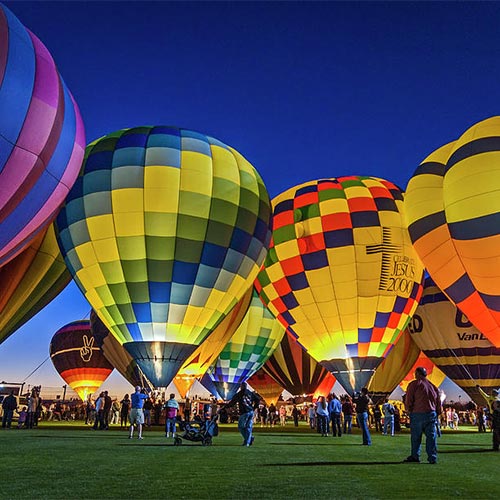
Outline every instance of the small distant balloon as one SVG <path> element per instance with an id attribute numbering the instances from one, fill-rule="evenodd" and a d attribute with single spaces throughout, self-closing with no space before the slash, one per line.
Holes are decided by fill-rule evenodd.
<path id="1" fill-rule="evenodd" d="M 113 368 L 102 352 L 102 338 L 92 333 L 89 320 L 83 320 L 70 323 L 57 331 L 52 338 L 50 345 L 50 356 L 56 370 L 64 380 L 78 395 L 84 401 L 99 388 L 111 373 Z"/>

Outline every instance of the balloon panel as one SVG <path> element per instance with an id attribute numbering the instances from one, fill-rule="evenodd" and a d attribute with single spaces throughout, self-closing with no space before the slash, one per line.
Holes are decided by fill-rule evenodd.
<path id="1" fill-rule="evenodd" d="M 6 6 L 0 6 L 0 53 L 5 54 L 0 60 L 0 110 L 0 184 L 2 188 L 0 195 L 0 267 L 12 259 L 31 243 L 34 237 L 46 229 L 52 221 L 78 174 L 83 156 L 85 144 L 84 128 L 78 108 L 60 75 L 49 52 L 39 39 L 23 26 Z"/>
<path id="2" fill-rule="evenodd" d="M 112 371 L 113 367 L 104 356 L 102 350 L 102 338 L 92 333 L 89 320 L 74 321 L 60 329 L 54 334 L 50 344 L 50 356 L 56 370 L 61 376 L 78 394 L 82 400 L 86 399 L 87 395 L 95 392 L 102 384 Z"/>
<path id="3" fill-rule="evenodd" d="M 280 395 L 283 391 L 283 387 L 280 385 L 269 375 L 261 368 L 253 375 L 248 379 L 248 383 L 264 400 L 268 405 L 272 403 L 276 404 Z"/>
<path id="4" fill-rule="evenodd" d="M 446 376 L 424 353 L 420 353 L 418 358 L 406 376 L 402 380 L 399 385 L 404 392 L 406 392 L 409 383 L 415 379 L 414 374 L 417 367 L 424 367 L 427 372 L 427 379 L 437 387 L 439 387 L 445 380 Z"/>
<path id="5" fill-rule="evenodd" d="M 436 365 L 447 376 L 467 393 L 477 404 L 483 404 L 483 400 L 476 388 L 477 383 L 487 391 L 500 386 L 500 348 L 495 347 L 444 294 L 429 277 L 425 283 L 424 293 L 420 305 L 409 326 L 414 341 L 419 347 Z"/>
<path id="6" fill-rule="evenodd" d="M 496 346 L 500 347 L 500 130 L 500 117 L 494 117 L 478 123 L 465 132 L 458 140 L 439 149 L 426 158 L 409 181 L 405 201 L 410 235 L 416 250 L 432 278 L 440 288 L 467 316 L 472 323 Z"/>
<path id="7" fill-rule="evenodd" d="M 329 369 L 346 388 L 363 386 L 390 349 L 416 308 L 421 294 L 423 269 L 412 247 L 404 221 L 402 193 L 394 184 L 381 179 L 354 176 L 313 181 L 290 189 L 273 200 L 273 239 L 263 270 L 259 273 L 256 284 L 264 302 L 288 329 L 293 332 L 312 357 Z"/>
<path id="8" fill-rule="evenodd" d="M 420 349 L 412 339 L 411 333 L 406 328 L 389 353 L 376 370 L 375 373 L 367 386 L 370 392 L 370 396 L 375 403 L 381 402 L 393 392 L 404 377 L 411 369 L 415 362 L 419 359 Z"/>
<path id="9" fill-rule="evenodd" d="M 71 279 L 56 242 L 53 226 L 51 225 L 48 229 L 36 236 L 28 247 L 12 260 L 0 268 L 0 344 L 54 299 L 67 285 Z"/>

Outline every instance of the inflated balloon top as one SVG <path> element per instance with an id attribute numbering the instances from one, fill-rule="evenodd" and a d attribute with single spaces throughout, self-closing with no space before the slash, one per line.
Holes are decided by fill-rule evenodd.
<path id="1" fill-rule="evenodd" d="M 270 237 L 270 202 L 264 183 L 253 166 L 234 149 L 213 138 L 193 131 L 173 127 L 157 126 L 121 130 L 93 142 L 87 147 L 82 171 L 57 219 L 60 246 L 71 273 L 98 315 L 139 364 L 150 381 L 156 386 L 167 386 L 186 359 L 237 303 L 252 284 L 265 257 Z"/>
<path id="2" fill-rule="evenodd" d="M 478 123 L 465 132 L 457 141 L 443 146 L 425 159 L 409 181 L 405 197 L 405 207 L 410 235 L 416 250 L 430 275 L 438 286 L 463 312 L 476 327 L 496 346 L 500 348 L 500 117 L 494 117 Z"/>
<path id="3" fill-rule="evenodd" d="M 0 5 L 0 256 L 0 266 L 12 259 L 28 245 L 36 235 L 46 229 L 52 221 L 78 174 L 82 162 L 85 144 L 84 128 L 77 105 L 61 77 L 49 52 L 39 39 L 23 26 L 15 16 L 4 6 Z"/>
<path id="4" fill-rule="evenodd" d="M 423 268 L 412 246 L 404 220 L 402 191 L 390 182 L 372 177 L 350 176 L 312 181 L 292 188 L 273 199 L 273 239 L 263 269 L 259 274 L 256 286 L 260 291 L 262 299 L 290 331 L 294 333 L 311 356 L 332 372 L 349 393 L 361 389 L 368 381 L 375 369 L 390 350 L 416 308 L 422 291 Z"/>

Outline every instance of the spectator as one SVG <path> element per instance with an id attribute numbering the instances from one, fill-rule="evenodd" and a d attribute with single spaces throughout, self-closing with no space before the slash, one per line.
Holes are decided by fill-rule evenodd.
<path id="1" fill-rule="evenodd" d="M 344 400 L 342 404 L 342 411 L 344 419 L 343 428 L 344 434 L 352 434 L 352 417 L 354 412 L 354 408 L 351 397 L 349 395 L 345 395 Z"/>
<path id="2" fill-rule="evenodd" d="M 127 425 L 127 421 L 130 408 L 130 404 L 131 402 L 128 394 L 125 394 L 124 398 L 121 400 L 120 405 L 120 425 L 121 427 L 125 427 Z"/>
<path id="3" fill-rule="evenodd" d="M 3 401 L 2 404 L 3 413 L 2 422 L 2 428 L 11 428 L 11 425 L 14 413 L 17 409 L 17 400 L 14 395 L 14 391 L 12 389 L 10 393 Z"/>
<path id="4" fill-rule="evenodd" d="M 144 423 L 144 417 L 143 408 L 145 401 L 149 399 L 147 394 L 144 392 L 146 391 L 139 386 L 136 386 L 135 391 L 131 397 L 130 424 L 129 435 L 129 439 L 133 439 L 134 427 L 137 423 L 138 431 L 138 439 L 142 440 L 142 430 Z"/>
<path id="5" fill-rule="evenodd" d="M 175 438 L 176 430 L 176 426 L 177 416 L 179 409 L 179 405 L 175 398 L 175 394 L 171 393 L 169 400 L 165 403 L 164 407 L 166 410 L 166 416 L 165 435 L 168 439 L 171 433 L 172 438 Z"/>
<path id="6" fill-rule="evenodd" d="M 395 411 L 394 406 L 390 403 L 388 398 L 386 398 L 384 403 L 382 407 L 384 418 L 384 424 L 383 435 L 389 435 L 394 436 L 394 415 Z"/>
<path id="7" fill-rule="evenodd" d="M 326 401 L 324 396 L 320 396 L 316 404 L 316 416 L 318 423 L 318 432 L 324 437 L 328 436 L 328 409 Z"/>
<path id="8" fill-rule="evenodd" d="M 357 420 L 360 427 L 362 431 L 362 435 L 363 445 L 369 446 L 372 444 L 371 440 L 371 436 L 369 430 L 368 422 L 369 408 L 372 402 L 369 396 L 368 390 L 365 386 L 361 391 L 360 395 L 355 399 L 356 408 Z"/>
<path id="9" fill-rule="evenodd" d="M 331 398 L 328 405 L 329 414 L 331 423 L 332 431 L 332 436 L 336 438 L 337 434 L 340 438 L 342 434 L 341 429 L 341 421 L 342 405 L 336 394 L 332 392 Z"/>

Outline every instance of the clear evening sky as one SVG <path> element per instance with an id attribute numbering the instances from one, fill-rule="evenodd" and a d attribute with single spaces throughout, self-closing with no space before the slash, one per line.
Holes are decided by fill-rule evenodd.
<path id="1" fill-rule="evenodd" d="M 86 2 L 5 2 L 8 8 L 47 46 L 79 106 L 85 123 L 87 142 L 118 129 L 143 125 L 176 125 L 212 135 L 240 151 L 260 172 L 272 197 L 294 185 L 317 178 L 356 174 L 383 177 L 404 188 L 416 167 L 434 149 L 454 139 L 474 123 L 499 113 L 500 50 L 500 3 L 490 2 L 185 2 Z M 0 380 L 21 381 L 47 357 L 51 336 L 66 323 L 89 316 L 90 307 L 73 283 L 59 297 L 0 346 Z M 57 386 L 63 383 L 49 361 L 26 382 Z M 130 386 L 114 374 L 106 385 L 119 391 Z M 449 385 L 444 390 L 451 396 L 460 394 Z"/>

